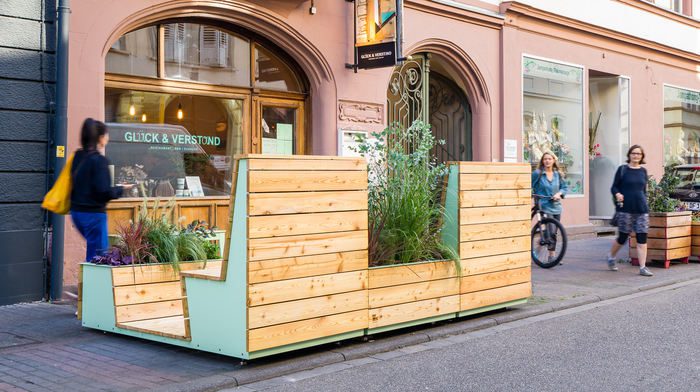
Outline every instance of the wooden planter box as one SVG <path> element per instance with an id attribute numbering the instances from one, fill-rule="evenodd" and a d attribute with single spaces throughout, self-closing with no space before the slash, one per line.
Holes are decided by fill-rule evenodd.
<path id="1" fill-rule="evenodd" d="M 699 259 L 700 259 L 700 222 L 691 221 L 691 255 Z"/>
<path id="2" fill-rule="evenodd" d="M 669 268 L 671 260 L 679 260 L 684 263 L 688 263 L 688 259 L 691 254 L 691 212 L 673 212 L 669 213 L 649 213 L 649 230 L 647 244 L 647 261 L 662 261 L 665 268 Z M 639 265 L 636 246 L 636 242 L 633 235 L 630 241 L 630 257 L 633 265 Z"/>
<path id="3" fill-rule="evenodd" d="M 426 262 L 375 267 L 369 268 L 369 332 L 374 333 L 422 323 L 431 322 L 447 318 L 453 318 L 458 311 L 460 306 L 458 270 L 454 261 L 428 261 Z"/>
<path id="4" fill-rule="evenodd" d="M 367 170 L 364 159 L 335 157 L 250 155 L 237 158 L 234 164 L 235 179 L 230 202 L 232 214 L 223 262 L 176 273 L 146 270 L 141 274 L 155 278 L 130 278 L 116 268 L 84 264 L 82 268 L 82 296 L 84 326 L 245 359 L 256 358 L 407 326 L 510 306 L 526 301 L 530 294 L 530 169 L 528 164 L 496 163 L 460 163 L 451 166 L 445 201 L 446 211 L 443 239 L 459 256 L 459 261 L 437 261 L 368 268 Z"/>

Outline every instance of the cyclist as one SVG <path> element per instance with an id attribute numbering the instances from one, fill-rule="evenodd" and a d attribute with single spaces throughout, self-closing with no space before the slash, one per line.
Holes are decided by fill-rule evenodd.
<path id="1" fill-rule="evenodd" d="M 540 202 L 540 209 L 550 216 L 559 221 L 561 217 L 562 211 L 561 201 L 568 192 L 568 186 L 558 166 L 556 156 L 552 151 L 547 151 L 542 155 L 537 168 L 532 174 L 532 193 L 538 195 L 547 196 L 543 198 L 535 202 Z M 549 231 L 554 233 L 553 238 L 553 242 L 549 248 L 549 258 L 550 262 L 555 256 L 556 240 L 556 227 L 549 227 Z"/>
<path id="2" fill-rule="evenodd" d="M 645 163 L 645 153 L 641 146 L 633 145 L 627 152 L 627 164 L 619 167 L 616 172 L 611 190 L 616 202 L 620 205 L 617 212 L 618 238 L 613 242 L 610 252 L 607 257 L 608 268 L 616 272 L 618 269 L 615 263 L 615 257 L 620 248 L 624 245 L 631 232 L 636 232 L 637 250 L 640 269 L 639 273 L 643 276 L 653 276 L 652 272 L 646 267 L 647 243 L 647 237 L 649 222 L 648 207 L 646 193 L 648 177 L 645 167 L 640 166 Z"/>

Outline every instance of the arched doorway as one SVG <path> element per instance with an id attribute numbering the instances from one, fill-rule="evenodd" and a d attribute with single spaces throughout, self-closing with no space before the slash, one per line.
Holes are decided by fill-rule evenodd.
<path id="1" fill-rule="evenodd" d="M 444 140 L 445 144 L 438 145 L 433 152 L 439 162 L 472 160 L 472 118 L 471 109 L 466 95 L 457 83 L 447 76 L 447 72 L 441 72 L 446 66 L 426 52 L 412 55 L 406 62 L 394 68 L 387 91 L 388 121 L 390 125 L 396 124 L 401 127 L 407 127 L 417 120 L 430 124 L 433 133 L 438 140 Z M 437 65 L 438 70 L 433 69 L 433 65 Z"/>

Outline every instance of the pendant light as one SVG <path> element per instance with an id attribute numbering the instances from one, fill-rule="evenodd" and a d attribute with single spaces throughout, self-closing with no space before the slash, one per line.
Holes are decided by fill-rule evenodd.
<path id="1" fill-rule="evenodd" d="M 178 120 L 182 120 L 184 118 L 184 114 L 183 112 L 181 103 L 179 103 L 178 106 L 177 114 L 177 118 Z"/>
<path id="2" fill-rule="evenodd" d="M 133 117 L 136 113 L 135 106 L 134 106 L 132 98 L 130 98 L 129 109 L 129 115 Z"/>
<path id="3" fill-rule="evenodd" d="M 145 123 L 147 121 L 147 117 L 146 113 L 143 113 L 141 117 L 141 121 Z"/>

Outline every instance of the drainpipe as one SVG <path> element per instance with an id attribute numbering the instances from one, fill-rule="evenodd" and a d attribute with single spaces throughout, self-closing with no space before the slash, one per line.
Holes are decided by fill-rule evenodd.
<path id="1" fill-rule="evenodd" d="M 54 171 L 54 183 L 65 165 L 66 159 L 68 82 L 68 58 L 69 36 L 69 19 L 70 11 L 69 0 L 57 0 L 57 7 L 56 75 L 56 102 L 54 144 L 56 148 Z M 63 288 L 64 242 L 65 230 L 65 219 L 63 215 L 52 214 L 51 218 L 52 228 L 52 244 L 50 274 L 50 301 L 58 301 L 62 300 Z"/>

